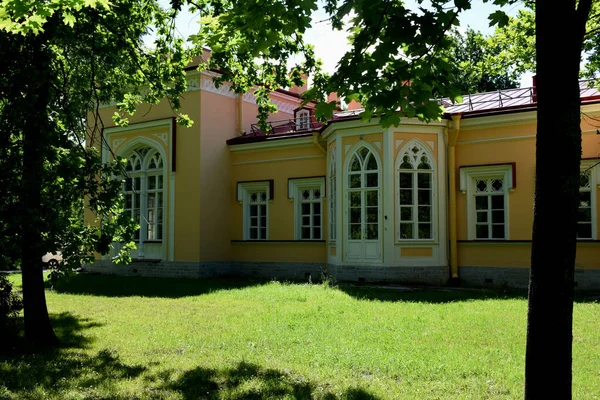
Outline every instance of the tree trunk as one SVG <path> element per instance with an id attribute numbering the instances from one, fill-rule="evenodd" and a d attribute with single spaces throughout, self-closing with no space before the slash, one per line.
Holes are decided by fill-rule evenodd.
<path id="1" fill-rule="evenodd" d="M 572 399 L 572 328 L 574 269 L 576 250 L 577 212 L 579 200 L 579 184 L 581 151 L 580 98 L 578 79 L 583 34 L 579 13 L 573 0 L 566 2 L 550 2 L 541 0 L 536 2 L 537 117 L 536 175 L 531 272 L 530 276 L 525 379 L 525 399 Z"/>
<path id="2" fill-rule="evenodd" d="M 21 217 L 22 240 L 21 245 L 25 339 L 30 350 L 35 351 L 57 345 L 59 341 L 52 328 L 49 318 L 46 302 L 41 257 L 48 250 L 41 247 L 42 240 L 41 229 L 41 198 L 44 152 L 48 144 L 49 127 L 48 105 L 50 97 L 49 66 L 50 58 L 42 37 L 31 37 L 31 83 L 26 94 L 30 106 L 29 115 L 24 122 L 23 137 L 23 167 L 21 201 L 22 210 Z"/>

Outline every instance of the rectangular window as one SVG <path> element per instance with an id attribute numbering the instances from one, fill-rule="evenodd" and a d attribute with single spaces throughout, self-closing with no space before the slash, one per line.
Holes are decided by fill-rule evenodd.
<path id="1" fill-rule="evenodd" d="M 295 178 L 289 180 L 288 195 L 295 202 L 295 240 L 323 240 L 323 207 L 322 202 L 324 195 L 324 185 L 325 181 L 324 177 L 319 177 L 315 178 Z"/>
<path id="2" fill-rule="evenodd" d="M 504 180 L 501 176 L 491 178 L 475 178 L 474 181 L 475 194 L 474 192 L 475 214 L 475 239 L 506 239 L 506 214 L 504 186 Z"/>
<path id="3" fill-rule="evenodd" d="M 243 236 L 244 240 L 269 240 L 269 215 L 268 206 L 271 199 L 272 201 L 273 181 L 257 181 L 255 182 L 238 182 L 237 195 L 238 202 L 242 203 L 243 209 Z"/>
<path id="4" fill-rule="evenodd" d="M 432 172 L 399 172 L 399 194 L 400 216 L 400 240 L 413 239 L 433 239 L 432 198 Z"/>
<path id="5" fill-rule="evenodd" d="M 249 230 L 248 239 L 253 240 L 267 240 L 267 193 L 263 190 L 249 192 L 248 194 L 249 202 L 248 200 L 249 225 L 248 223 Z"/>
<path id="6" fill-rule="evenodd" d="M 577 239 L 593 239 L 592 218 L 592 204 L 591 177 L 589 171 L 582 171 L 580 176 L 579 199 L 579 204 L 577 216 Z"/>

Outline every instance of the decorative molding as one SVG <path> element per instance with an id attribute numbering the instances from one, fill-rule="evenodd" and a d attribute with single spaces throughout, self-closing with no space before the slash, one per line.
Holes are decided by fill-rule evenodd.
<path id="1" fill-rule="evenodd" d="M 283 158 L 265 159 L 261 160 L 257 160 L 238 162 L 233 162 L 232 165 L 242 165 L 258 163 L 280 162 L 281 161 L 291 161 L 309 159 L 313 159 L 324 158 L 327 156 L 323 155 L 313 155 L 311 156 L 303 156 Z"/>
<path id="2" fill-rule="evenodd" d="M 425 141 L 426 144 L 429 145 L 432 150 L 435 150 L 435 142 L 433 141 Z"/>
<path id="3" fill-rule="evenodd" d="M 353 146 L 348 144 L 346 145 L 345 146 L 345 153 L 347 154 L 352 147 Z"/>
<path id="4" fill-rule="evenodd" d="M 201 77 L 201 84 L 200 89 L 206 91 L 217 94 L 225 96 L 231 98 L 236 98 L 237 94 L 230 90 L 230 85 L 226 83 L 221 84 L 217 89 L 215 83 L 212 78 L 206 77 Z"/>
<path id="5" fill-rule="evenodd" d="M 381 149 L 381 142 L 379 141 L 374 141 L 373 143 L 380 151 Z"/>
<path id="6" fill-rule="evenodd" d="M 404 142 L 404 140 L 402 139 L 397 139 L 395 142 L 395 149 L 398 150 Z"/>
<path id="7" fill-rule="evenodd" d="M 127 140 L 126 138 L 122 138 L 118 139 L 114 139 L 111 144 L 112 144 L 112 149 L 115 153 L 119 147 L 123 144 L 123 142 Z"/>
<path id="8" fill-rule="evenodd" d="M 195 76 L 187 77 L 186 80 L 186 91 L 195 91 L 200 90 L 200 77 L 201 76 L 197 75 Z"/>
<path id="9" fill-rule="evenodd" d="M 292 138 L 287 138 L 275 140 L 269 140 L 251 143 L 230 145 L 229 148 L 232 153 L 238 152 L 247 153 L 257 151 L 262 151 L 266 149 L 281 149 L 286 148 L 309 147 L 314 147 L 314 140 L 312 136 L 308 137 Z"/>
<path id="10" fill-rule="evenodd" d="M 152 135 L 160 139 L 164 142 L 165 145 L 168 145 L 168 137 L 167 133 L 161 133 Z"/>

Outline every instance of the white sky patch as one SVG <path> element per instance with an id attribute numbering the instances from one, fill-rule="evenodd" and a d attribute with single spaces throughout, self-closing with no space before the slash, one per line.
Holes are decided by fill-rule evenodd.
<path id="1" fill-rule="evenodd" d="M 350 48 L 347 38 L 349 34 L 345 31 L 334 31 L 322 6 L 313 15 L 313 27 L 306 32 L 304 36 L 305 41 L 313 45 L 315 49 L 315 56 L 322 60 L 324 71 L 330 73 L 334 72 L 340 59 Z M 484 3 L 480 0 L 475 0 L 471 9 L 464 12 L 459 16 L 460 24 L 459 30 L 464 31 L 469 27 L 486 35 L 492 34 L 495 29 L 489 27 L 488 15 L 499 8 L 491 3 Z M 177 33 L 185 39 L 199 30 L 200 12 L 191 13 L 189 7 L 185 7 L 179 15 L 176 21 Z M 521 2 L 501 9 L 509 15 L 514 17 L 523 6 Z M 522 75 L 521 87 L 532 87 L 532 73 Z M 418 3 L 414 0 L 407 0 L 406 3 L 409 8 L 416 9 Z M 169 0 L 159 0 L 160 5 L 166 8 L 170 6 Z M 290 59 L 289 65 L 291 66 L 298 62 L 303 61 L 298 57 Z M 144 40 L 147 45 L 151 45 L 154 35 L 149 35 Z"/>

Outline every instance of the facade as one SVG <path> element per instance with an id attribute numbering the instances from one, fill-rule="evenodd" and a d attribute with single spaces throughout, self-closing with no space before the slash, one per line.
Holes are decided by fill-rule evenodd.
<path id="1" fill-rule="evenodd" d="M 176 126 L 173 113 L 165 103 L 139 110 L 127 128 L 106 127 L 103 139 L 114 153 L 129 160 L 124 186 L 127 209 L 140 225 L 132 265 L 112 266 L 109 254 L 102 257 L 89 269 L 105 273 L 197 277 L 220 276 L 257 276 L 284 279 L 317 279 L 324 273 L 339 281 L 443 284 L 456 277 L 466 284 L 525 287 L 528 281 L 534 194 L 536 123 L 535 89 L 518 89 L 474 95 L 461 105 L 446 104 L 447 111 L 442 121 L 427 123 L 405 118 L 398 127 L 382 128 L 376 119 L 364 124 L 360 119 L 360 109 L 338 112 L 326 126 L 315 122 L 311 104 L 300 108 L 299 87 L 271 93 L 280 111 L 271 117 L 271 130 L 267 136 L 254 125 L 257 108 L 252 94 L 237 96 L 226 85 L 216 88 L 212 82 L 213 72 L 188 72 L 188 90 L 182 101 L 183 110 L 196 122 L 190 129 Z M 600 288 L 600 242 L 598 238 L 600 167 L 600 141 L 594 119 L 600 115 L 600 94 L 582 83 L 582 121 L 583 153 L 576 275 L 579 288 Z M 101 111 L 106 122 L 115 110 L 107 105 Z M 106 146 L 103 157 L 112 157 Z"/>

